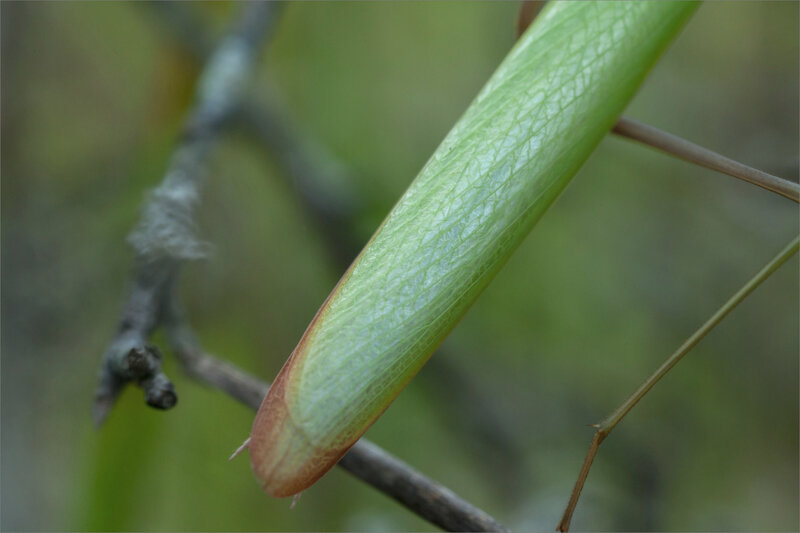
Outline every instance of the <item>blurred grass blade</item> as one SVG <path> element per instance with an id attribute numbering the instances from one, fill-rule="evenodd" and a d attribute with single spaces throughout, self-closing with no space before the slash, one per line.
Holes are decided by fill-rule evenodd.
<path id="1" fill-rule="evenodd" d="M 547 6 L 515 46 L 413 182 L 320 309 L 268 393 L 254 421 L 249 448 L 253 468 L 265 491 L 275 496 L 289 496 L 306 488 L 333 466 L 394 399 L 450 331 L 567 184 L 613 124 L 659 56 L 695 8 L 695 3 L 657 2 L 557 2 Z"/>

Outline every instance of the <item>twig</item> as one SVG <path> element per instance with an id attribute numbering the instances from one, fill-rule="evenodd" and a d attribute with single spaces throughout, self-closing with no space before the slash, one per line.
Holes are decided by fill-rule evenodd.
<path id="1" fill-rule="evenodd" d="M 386 453 L 369 441 L 362 439 L 345 455 L 339 463 L 344 469 L 361 478 L 380 490 L 388 494 L 407 507 L 414 510 L 417 514 L 448 531 L 509 531 L 505 527 L 485 512 L 466 502 L 450 490 L 431 480 L 394 457 Z"/>
<path id="2" fill-rule="evenodd" d="M 364 243 L 354 237 L 354 220 L 363 210 L 362 202 L 354 187 L 354 179 L 340 162 L 330 155 L 327 150 L 308 136 L 301 133 L 289 118 L 270 102 L 263 101 L 258 103 L 248 102 L 243 105 L 237 116 L 237 124 L 273 156 L 298 197 L 300 206 L 314 224 L 326 247 L 329 255 L 343 272 L 356 256 Z"/>
<path id="3" fill-rule="evenodd" d="M 382 492 L 395 499 L 414 513 L 447 531 L 508 531 L 505 527 L 488 514 L 365 439 L 360 439 L 340 461 L 338 465 Z M 260 381 L 230 364 L 204 353 L 187 323 L 179 311 L 174 297 L 165 317 L 165 330 L 170 344 L 186 372 L 194 378 L 220 389 L 251 408 L 257 410 L 270 385 Z"/>
<path id="4" fill-rule="evenodd" d="M 611 131 L 616 134 L 645 144 L 687 161 L 728 175 L 769 190 L 796 202 L 800 202 L 800 185 L 748 166 L 655 127 L 622 116 Z"/>
<path id="5" fill-rule="evenodd" d="M 168 409 L 175 405 L 177 398 L 172 384 L 161 370 L 161 358 L 157 349 L 146 344 L 148 338 L 161 321 L 166 294 L 183 261 L 196 259 L 205 255 L 207 246 L 196 239 L 194 234 L 193 211 L 199 200 L 207 160 L 221 128 L 236 109 L 262 40 L 269 32 L 274 15 L 280 4 L 267 2 L 255 2 L 246 6 L 236 27 L 222 42 L 211 57 L 199 80 L 195 104 L 186 121 L 182 138 L 173 154 L 162 182 L 151 194 L 145 205 L 139 223 L 128 239 L 136 254 L 133 286 L 124 308 L 117 332 L 102 360 L 93 409 L 93 420 L 98 427 L 105 420 L 120 392 L 128 382 L 134 381 L 144 389 L 147 403 L 153 407 Z"/>
<path id="6" fill-rule="evenodd" d="M 557 531 L 568 531 L 573 513 L 595 456 L 602 442 L 620 422 L 625 416 L 653 387 L 665 375 L 695 346 L 738 305 L 764 281 L 783 264 L 797 252 L 800 247 L 800 236 L 796 238 L 744 285 L 693 334 L 627 399 L 610 415 L 600 423 L 595 425 L 597 429 L 561 520 L 558 525 Z"/>
<path id="7" fill-rule="evenodd" d="M 689 162 L 726 174 L 771 191 L 796 202 L 800 202 L 800 185 L 748 166 L 675 135 L 635 120 L 622 116 L 612 129 L 612 133 L 637 141 Z M 517 19 L 517 37 L 519 38 L 540 12 L 546 2 L 542 1 L 523 1 Z"/>

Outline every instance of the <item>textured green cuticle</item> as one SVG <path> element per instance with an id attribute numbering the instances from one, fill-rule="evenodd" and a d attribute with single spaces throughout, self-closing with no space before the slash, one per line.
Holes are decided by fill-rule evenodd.
<path id="1" fill-rule="evenodd" d="M 655 61 L 694 9 L 694 4 L 667 2 L 552 2 L 522 37 L 407 190 L 330 299 L 325 310 L 308 334 L 300 362 L 290 375 L 289 400 L 294 419 L 320 447 L 359 436 L 414 375 L 568 183 L 623 110 Z"/>

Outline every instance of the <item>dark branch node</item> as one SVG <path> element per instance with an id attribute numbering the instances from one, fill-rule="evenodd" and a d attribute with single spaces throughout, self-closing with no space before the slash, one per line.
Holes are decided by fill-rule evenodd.
<path id="1" fill-rule="evenodd" d="M 165 410 L 174 407 L 178 401 L 173 385 L 162 371 L 162 355 L 155 346 L 147 345 L 129 336 L 118 340 L 107 353 L 105 364 L 101 367 L 100 380 L 96 393 L 93 412 L 94 423 L 99 427 L 108 415 L 116 399 L 128 382 L 134 382 L 144 391 L 146 403 L 152 407 Z M 135 343 L 132 347 L 131 342 Z"/>
<path id="2" fill-rule="evenodd" d="M 161 184 L 149 194 L 138 223 L 128 240 L 136 254 L 134 280 L 114 338 L 102 361 L 93 411 L 94 424 L 100 425 L 107 416 L 120 392 L 128 382 L 133 382 L 144 390 L 147 404 L 158 409 L 169 409 L 177 403 L 177 397 L 173 385 L 161 369 L 161 356 L 157 349 L 146 344 L 147 339 L 164 320 L 166 301 L 170 296 L 180 267 L 184 261 L 202 258 L 208 255 L 210 246 L 196 238 L 194 211 L 199 202 L 208 160 L 215 141 L 221 130 L 238 107 L 241 96 L 253 70 L 260 42 L 271 32 L 280 5 L 273 2 L 252 2 L 244 5 L 239 21 L 214 51 L 204 68 L 197 85 L 195 103 L 186 120 L 184 134 L 174 151 Z"/>

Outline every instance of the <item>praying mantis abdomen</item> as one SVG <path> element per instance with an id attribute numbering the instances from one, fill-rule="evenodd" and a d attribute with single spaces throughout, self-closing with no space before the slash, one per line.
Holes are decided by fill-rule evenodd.
<path id="1" fill-rule="evenodd" d="M 273 384 L 255 418 L 249 443 L 252 467 L 264 490 L 274 496 L 289 496 L 305 489 L 331 468 L 379 416 L 419 370 L 582 165 L 625 107 L 655 61 L 695 8 L 694 3 L 656 2 L 555 2 L 547 6 L 514 47 L 418 175 L 322 305 Z"/>

